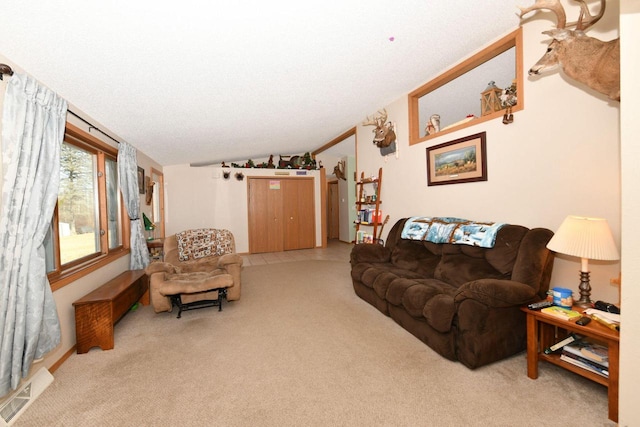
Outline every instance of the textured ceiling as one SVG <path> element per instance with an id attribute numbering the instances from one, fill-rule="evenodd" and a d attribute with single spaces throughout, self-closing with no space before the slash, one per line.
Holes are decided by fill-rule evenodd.
<path id="1" fill-rule="evenodd" d="M 73 108 L 85 112 L 118 137 L 130 143 L 163 165 L 257 159 L 273 154 L 298 154 L 319 148 L 382 107 L 431 79 L 454 63 L 519 25 L 516 5 L 531 5 L 531 0 L 402 0 L 391 2 L 387 0 L 223 1 L 210 2 L 189 0 L 179 2 L 119 0 L 103 2 L 81 0 L 7 0 L 0 7 L 0 53 L 69 101 Z"/>

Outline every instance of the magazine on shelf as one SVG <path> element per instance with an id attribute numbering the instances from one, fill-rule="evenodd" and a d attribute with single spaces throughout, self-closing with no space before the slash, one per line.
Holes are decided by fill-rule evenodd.
<path id="1" fill-rule="evenodd" d="M 609 373 L 608 369 L 604 369 L 601 367 L 595 366 L 595 364 L 576 359 L 573 357 L 580 357 L 570 353 L 563 351 L 560 357 L 561 360 L 602 376 L 607 378 L 609 377 Z"/>
<path id="2" fill-rule="evenodd" d="M 608 366 L 606 366 L 588 359 L 583 356 L 572 353 L 568 351 L 564 350 L 563 353 L 564 354 L 569 357 L 575 360 L 577 360 L 593 368 L 594 369 L 605 372 L 605 370 L 608 375 Z"/>
<path id="3" fill-rule="evenodd" d="M 585 340 L 579 340 L 565 346 L 563 350 L 585 358 L 592 362 L 608 368 L 609 364 L 608 359 L 608 349 L 606 346 Z"/>

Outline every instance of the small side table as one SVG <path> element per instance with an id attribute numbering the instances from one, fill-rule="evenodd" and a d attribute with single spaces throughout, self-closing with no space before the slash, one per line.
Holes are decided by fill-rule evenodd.
<path id="1" fill-rule="evenodd" d="M 527 316 L 527 373 L 529 378 L 534 379 L 538 378 L 538 364 L 540 360 L 551 363 L 608 387 L 608 419 L 618 422 L 619 343 L 619 332 L 610 329 L 593 320 L 586 326 L 576 325 L 575 320 L 564 320 L 542 312 L 522 307 Z M 561 360 L 559 354 L 544 354 L 543 350 L 567 337 L 570 331 L 591 339 L 608 347 L 609 371 L 609 377 L 607 378 Z M 584 310 L 574 305 L 572 309 L 579 312 Z"/>
<path id="2" fill-rule="evenodd" d="M 155 239 L 153 240 L 147 240 L 146 242 L 149 253 L 152 260 L 156 260 L 163 261 L 163 253 L 164 239 Z"/>

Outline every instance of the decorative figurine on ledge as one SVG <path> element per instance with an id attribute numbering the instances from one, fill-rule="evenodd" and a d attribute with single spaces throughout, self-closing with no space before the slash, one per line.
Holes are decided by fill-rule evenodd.
<path id="1" fill-rule="evenodd" d="M 425 136 L 434 134 L 440 131 L 440 115 L 436 114 L 432 114 L 425 128 Z"/>

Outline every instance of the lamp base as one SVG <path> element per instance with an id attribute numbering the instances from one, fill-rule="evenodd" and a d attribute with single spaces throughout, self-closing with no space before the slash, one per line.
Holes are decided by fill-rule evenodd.
<path id="1" fill-rule="evenodd" d="M 590 298 L 591 286 L 590 288 L 589 271 L 580 271 L 580 277 L 581 281 L 579 286 L 580 294 L 580 299 L 574 302 L 574 305 L 584 308 L 589 308 L 593 307 L 593 303 Z"/>

